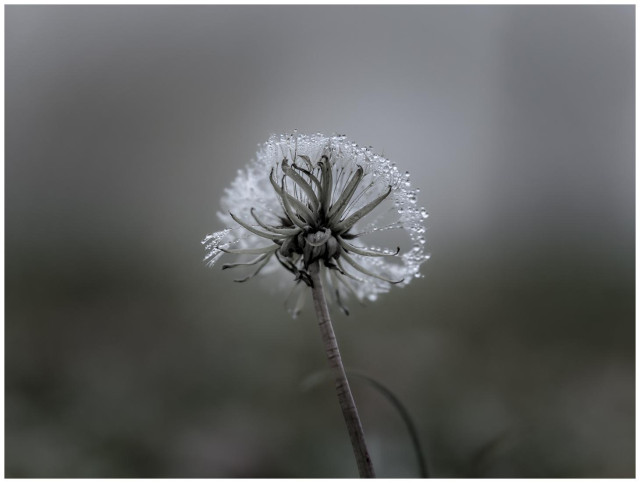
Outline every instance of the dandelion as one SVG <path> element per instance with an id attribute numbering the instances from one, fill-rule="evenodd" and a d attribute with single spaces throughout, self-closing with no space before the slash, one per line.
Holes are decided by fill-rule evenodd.
<path id="1" fill-rule="evenodd" d="M 227 228 L 209 235 L 203 240 L 206 250 L 205 262 L 212 266 L 225 254 L 238 255 L 238 260 L 223 265 L 222 269 L 247 270 L 247 274 L 235 281 L 245 282 L 260 274 L 291 288 L 286 302 L 294 318 L 301 311 L 307 291 L 305 287 L 310 287 L 329 361 L 335 374 L 339 397 L 356 456 L 361 476 L 373 476 L 361 426 L 344 371 L 331 325 L 325 292 L 345 314 L 349 313 L 346 302 L 349 298 L 372 301 L 395 285 L 403 286 L 420 276 L 419 267 L 428 257 L 424 250 L 426 210 L 417 206 L 418 189 L 411 189 L 409 172 L 403 173 L 387 159 L 349 141 L 345 136 L 294 135 L 273 136 L 259 150 L 255 159 L 240 171 L 221 199 L 222 211 L 217 214 Z M 390 241 L 394 244 L 381 247 L 378 243 Z"/>
<path id="2" fill-rule="evenodd" d="M 259 274 L 278 277 L 278 286 L 291 286 L 289 309 L 294 317 L 300 312 L 305 293 L 300 285 L 310 285 L 309 266 L 320 260 L 320 274 L 332 300 L 343 312 L 348 313 L 346 300 L 352 296 L 359 301 L 374 300 L 394 285 L 405 286 L 415 277 L 420 277 L 419 267 L 428 257 L 424 250 L 424 220 L 427 216 L 425 209 L 416 206 L 418 190 L 412 190 L 408 173 L 402 174 L 395 165 L 385 158 L 352 143 L 343 136 L 327 137 L 317 134 L 312 136 L 296 135 L 272 136 L 257 154 L 257 158 L 240 172 L 220 201 L 223 211 L 217 214 L 227 229 L 208 235 L 203 241 L 207 251 L 205 261 L 211 266 L 225 253 L 242 256 L 247 259 L 223 265 L 223 269 L 246 269 L 248 274 L 236 280 L 243 283 Z M 396 246 L 382 248 L 369 244 L 367 240 L 391 231 L 400 232 L 400 236 L 389 237 Z"/>

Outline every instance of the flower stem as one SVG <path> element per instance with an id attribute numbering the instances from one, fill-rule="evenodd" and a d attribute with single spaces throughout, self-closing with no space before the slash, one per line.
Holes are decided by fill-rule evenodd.
<path id="1" fill-rule="evenodd" d="M 336 381 L 336 388 L 339 401 L 352 444 L 360 476 L 364 478 L 374 478 L 375 474 L 367 448 L 361 423 L 345 372 L 342 362 L 334 331 L 332 325 L 321 278 L 319 261 L 316 261 L 308 268 L 312 283 L 312 293 L 320 330 L 326 354 Z"/>

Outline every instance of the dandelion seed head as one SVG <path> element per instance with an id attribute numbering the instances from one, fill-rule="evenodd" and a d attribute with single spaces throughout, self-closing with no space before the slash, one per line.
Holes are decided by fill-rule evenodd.
<path id="1" fill-rule="evenodd" d="M 218 217 L 227 228 L 209 235 L 203 241 L 206 251 L 205 261 L 211 266 L 226 253 L 236 254 L 242 261 L 225 267 L 245 267 L 253 271 L 243 281 L 258 274 L 278 277 L 282 285 L 311 284 L 307 270 L 310 264 L 319 262 L 329 290 L 329 297 L 346 312 L 343 301 L 352 295 L 360 300 L 376 300 L 379 294 L 387 292 L 392 285 L 403 286 L 420 277 L 419 267 L 427 258 L 424 220 L 429 216 L 424 208 L 417 206 L 418 189 L 412 188 L 409 172 L 400 172 L 396 165 L 370 148 L 358 146 L 343 135 L 325 136 L 321 134 L 305 135 L 296 133 L 288 135 L 275 135 L 259 148 L 255 159 L 241 169 L 222 197 Z M 295 288 L 290 295 L 292 312 L 298 312 L 302 304 L 303 289 Z"/>

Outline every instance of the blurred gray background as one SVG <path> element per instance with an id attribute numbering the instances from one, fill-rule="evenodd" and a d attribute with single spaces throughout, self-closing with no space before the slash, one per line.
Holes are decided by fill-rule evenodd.
<path id="1" fill-rule="evenodd" d="M 365 372 L 391 388 L 414 417 L 435 477 L 630 477 L 635 475 L 634 180 L 634 6 L 5 6 L 6 167 L 5 471 L 7 477 L 354 477 L 357 471 L 332 385 L 324 382 L 305 392 L 300 383 L 327 366 L 311 307 L 297 321 L 289 318 L 280 299 L 264 289 L 268 281 L 233 284 L 233 274 L 203 267 L 202 236 L 221 227 L 215 215 L 223 190 L 272 132 L 343 132 L 361 145 L 370 145 L 409 171 L 429 212 L 428 247 L 433 256 L 423 267 L 425 277 L 364 307 L 353 304 L 350 318 L 337 313 L 334 321 L 347 368 Z M 352 383 L 379 477 L 418 476 L 411 443 L 399 416 L 382 396 L 361 381 Z"/>

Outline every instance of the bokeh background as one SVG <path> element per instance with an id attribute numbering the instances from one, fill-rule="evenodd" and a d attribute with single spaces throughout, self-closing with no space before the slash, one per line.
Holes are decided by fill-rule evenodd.
<path id="1" fill-rule="evenodd" d="M 5 471 L 7 477 L 354 477 L 357 471 L 331 382 L 305 387 L 304 380 L 327 367 L 311 308 L 294 321 L 264 280 L 234 285 L 233 274 L 203 267 L 202 236 L 221 227 L 215 216 L 222 191 L 272 132 L 343 132 L 361 145 L 370 145 L 409 171 L 429 212 L 428 245 L 432 258 L 423 267 L 425 277 L 364 307 L 351 303 L 352 316 L 334 315 L 346 367 L 371 375 L 394 391 L 414 417 L 434 477 L 630 477 L 635 475 L 634 178 L 634 6 L 9 6 L 5 7 L 6 262 L 5 377 Z M 379 477 L 418 477 L 411 441 L 394 407 L 368 385 L 356 379 L 352 383 Z"/>

